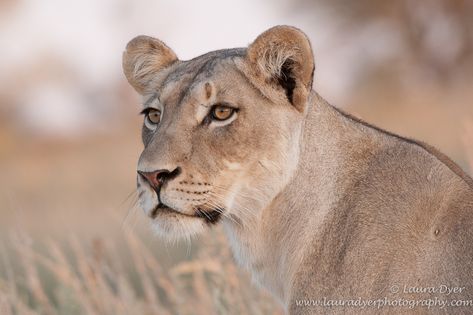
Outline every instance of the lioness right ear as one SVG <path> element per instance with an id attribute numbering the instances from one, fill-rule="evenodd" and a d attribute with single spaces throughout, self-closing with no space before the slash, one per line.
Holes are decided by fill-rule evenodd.
<path id="1" fill-rule="evenodd" d="M 160 40 L 147 36 L 138 36 L 133 39 L 127 44 L 125 52 L 123 54 L 122 64 L 124 73 L 128 81 L 135 89 L 138 93 L 143 94 L 152 77 L 158 72 L 169 66 L 178 60 L 176 54 Z"/>
<path id="2" fill-rule="evenodd" d="M 314 59 L 310 43 L 307 37 L 303 32 L 296 28 L 288 26 L 276 26 L 266 31 L 257 37 L 255 41 L 248 47 L 247 53 L 247 57 L 253 71 L 253 75 L 256 79 L 256 83 L 261 87 L 269 86 L 273 89 L 284 93 L 287 100 L 298 110 L 303 112 L 312 86 L 314 67 Z"/>

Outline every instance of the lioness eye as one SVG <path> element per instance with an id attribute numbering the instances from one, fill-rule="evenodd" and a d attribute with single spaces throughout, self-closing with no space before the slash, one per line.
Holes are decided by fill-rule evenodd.
<path id="1" fill-rule="evenodd" d="M 152 124 L 158 124 L 160 121 L 161 116 L 161 112 L 159 110 L 155 109 L 149 109 L 145 115 L 146 115 L 146 119 Z"/>
<path id="2" fill-rule="evenodd" d="M 215 105 L 212 109 L 211 114 L 212 118 L 219 121 L 227 120 L 228 119 L 234 114 L 235 110 L 234 108 L 222 105 Z"/>

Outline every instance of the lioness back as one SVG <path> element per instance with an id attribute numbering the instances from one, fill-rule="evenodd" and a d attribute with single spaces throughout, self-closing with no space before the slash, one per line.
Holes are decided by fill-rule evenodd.
<path id="1" fill-rule="evenodd" d="M 473 180 L 453 162 L 437 150 L 425 144 L 395 135 L 363 122 L 332 107 L 322 101 L 318 106 L 327 106 L 327 111 L 332 113 L 323 119 L 331 122 L 331 129 L 338 122 L 352 126 L 339 128 L 348 134 L 337 135 L 340 139 L 339 146 L 357 148 L 351 158 L 346 158 L 344 169 L 356 169 L 357 173 L 345 187 L 350 193 L 338 199 L 323 228 L 315 233 L 307 249 L 307 253 L 297 272 L 290 313 L 303 314 L 323 313 L 330 307 L 330 314 L 362 313 L 383 314 L 414 313 L 419 314 L 446 313 L 471 314 L 473 298 Z M 324 303 L 328 305 L 335 300 L 340 303 L 358 299 L 365 301 L 374 300 L 375 306 L 361 310 L 354 306 L 304 306 L 304 302 L 311 304 Z M 431 308 L 425 306 L 409 307 L 415 303 L 435 303 L 436 298 L 448 303 L 457 299 L 468 305 L 452 308 L 440 308 L 441 304 Z M 438 294 L 440 290 L 448 288 L 459 288 L 457 294 Z M 388 304 L 403 300 L 406 306 L 393 308 Z M 424 288 L 438 288 L 433 292 L 414 292 Z M 344 141 L 351 141 L 349 146 Z"/>

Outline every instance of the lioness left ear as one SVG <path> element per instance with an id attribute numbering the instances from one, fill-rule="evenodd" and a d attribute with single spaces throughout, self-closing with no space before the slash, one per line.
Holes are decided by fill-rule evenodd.
<path id="1" fill-rule="evenodd" d="M 303 32 L 296 28 L 288 26 L 276 26 L 266 31 L 257 37 L 255 41 L 248 47 L 247 53 L 247 57 L 256 78 L 259 84 L 264 85 L 269 83 L 272 87 L 284 92 L 287 99 L 297 110 L 303 112 L 312 86 L 314 67 L 314 59 L 310 43 L 307 37 Z"/>

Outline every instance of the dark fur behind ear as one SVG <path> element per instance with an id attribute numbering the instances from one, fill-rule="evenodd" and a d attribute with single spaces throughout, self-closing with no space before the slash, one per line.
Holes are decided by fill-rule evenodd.
<path id="1" fill-rule="evenodd" d="M 275 90 L 279 90 L 284 93 L 287 101 L 296 107 L 300 111 L 304 111 L 308 96 L 312 88 L 312 84 L 314 67 L 314 61 L 312 51 L 309 40 L 303 32 L 293 27 L 285 26 L 276 26 L 263 33 L 249 46 L 247 57 L 258 85 L 259 86 L 271 84 Z"/>

